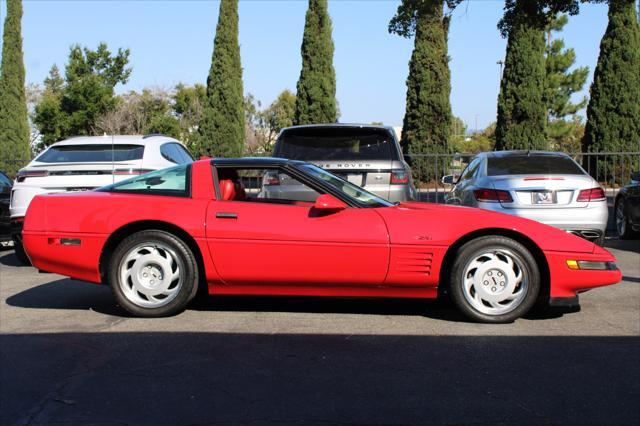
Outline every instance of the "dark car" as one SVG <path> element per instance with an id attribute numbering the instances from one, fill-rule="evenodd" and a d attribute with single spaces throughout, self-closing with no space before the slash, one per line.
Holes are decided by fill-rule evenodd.
<path id="1" fill-rule="evenodd" d="M 620 190 L 616 198 L 615 205 L 615 215 L 616 227 L 619 237 L 623 239 L 629 239 L 634 237 L 638 237 L 640 230 L 640 171 L 631 175 L 631 182 Z"/>
<path id="2" fill-rule="evenodd" d="M 11 179 L 4 173 L 0 171 L 0 242 L 3 242 L 11 240 L 10 230 L 10 226 L 9 203 L 12 185 Z"/>

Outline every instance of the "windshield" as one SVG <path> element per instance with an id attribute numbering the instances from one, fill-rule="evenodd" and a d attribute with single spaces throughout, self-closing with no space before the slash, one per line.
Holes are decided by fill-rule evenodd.
<path id="1" fill-rule="evenodd" d="M 398 160 L 398 155 L 392 144 L 393 140 L 389 132 L 383 129 L 359 128 L 341 128 L 317 128 L 295 129 L 284 132 L 277 143 L 275 156 L 290 159 L 307 161 L 330 160 Z"/>
<path id="2" fill-rule="evenodd" d="M 354 199 L 360 204 L 370 207 L 388 207 L 393 205 L 392 203 L 365 190 L 358 186 L 330 173 L 323 169 L 311 164 L 306 164 L 299 166 L 303 171 L 313 176 L 322 180 L 349 197 L 349 198 Z"/>
<path id="3" fill-rule="evenodd" d="M 569 157 L 546 155 L 542 156 L 510 155 L 502 157 L 489 157 L 488 162 L 488 176 L 531 174 L 536 175 L 561 174 L 582 175 L 586 173 Z"/>
<path id="4" fill-rule="evenodd" d="M 37 157 L 35 161 L 47 163 L 64 163 L 71 162 L 75 163 L 125 161 L 139 160 L 143 158 L 144 149 L 144 145 L 128 145 L 94 144 L 92 145 L 64 145 L 51 147 Z"/>
<path id="5" fill-rule="evenodd" d="M 158 195 L 179 196 L 185 197 L 190 195 L 190 164 L 185 164 L 149 173 L 122 181 L 99 189 L 98 191 L 107 192 L 120 192 L 140 194 Z"/>

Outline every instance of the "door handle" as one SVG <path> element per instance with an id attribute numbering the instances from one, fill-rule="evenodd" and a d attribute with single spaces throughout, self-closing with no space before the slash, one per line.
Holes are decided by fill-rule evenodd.
<path id="1" fill-rule="evenodd" d="M 237 213 L 229 212 L 217 212 L 216 214 L 216 218 L 225 219 L 236 219 L 238 218 L 238 214 Z"/>

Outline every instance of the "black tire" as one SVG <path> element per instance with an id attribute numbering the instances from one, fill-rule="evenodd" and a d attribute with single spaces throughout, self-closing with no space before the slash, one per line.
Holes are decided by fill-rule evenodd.
<path id="1" fill-rule="evenodd" d="M 27 266 L 31 266 L 31 263 L 29 258 L 27 255 L 21 240 L 15 237 L 13 239 L 14 248 L 14 252 L 16 257 L 21 264 Z"/>
<path id="2" fill-rule="evenodd" d="M 118 244 L 111 258 L 108 271 L 111 288 L 120 306 L 133 316 L 151 318 L 171 316 L 183 311 L 196 294 L 198 287 L 199 277 L 197 261 L 191 250 L 183 241 L 172 234 L 161 230 L 144 230 L 136 233 L 128 237 Z M 121 280 L 121 267 L 126 256 L 138 246 L 167 247 L 175 257 L 175 261 L 179 268 L 179 287 L 173 299 L 165 305 L 157 307 L 146 307 L 138 304 L 125 294 L 125 289 L 130 283 L 123 284 Z M 141 296 L 147 296 L 137 293 Z"/>
<path id="3" fill-rule="evenodd" d="M 500 236 L 488 236 L 475 239 L 463 245 L 458 251 L 453 265 L 450 272 L 449 293 L 454 303 L 465 316 L 474 321 L 485 323 L 510 323 L 527 313 L 535 304 L 539 296 L 541 284 L 540 271 L 535 259 L 527 248 L 515 240 Z M 517 270 L 524 274 L 523 280 L 519 286 L 515 286 L 514 294 L 519 295 L 514 298 L 512 307 L 501 307 L 497 309 L 513 309 L 507 312 L 494 314 L 480 311 L 466 297 L 472 298 L 471 293 L 475 293 L 475 283 L 472 290 L 466 291 L 464 281 L 468 276 L 473 277 L 473 272 L 467 272 L 467 268 L 471 268 L 475 259 L 482 258 L 483 253 L 499 253 L 501 257 L 507 252 L 513 260 Z M 504 287 L 507 281 L 506 275 L 500 285 Z M 480 267 L 474 270 L 479 274 Z M 491 306 L 482 309 L 491 310 Z M 487 302 L 481 301 L 483 307 Z M 493 283 L 488 286 L 494 288 Z M 482 282 L 487 286 L 487 281 Z M 494 285 L 499 289 L 498 284 Z M 499 256 L 495 257 L 500 260 Z"/>
<path id="4" fill-rule="evenodd" d="M 631 224 L 629 222 L 628 210 L 625 201 L 624 197 L 620 196 L 616 200 L 614 208 L 615 223 L 616 227 L 616 231 L 620 239 L 631 239 L 636 237 L 637 233 L 633 231 Z M 624 223 L 620 224 L 621 219 Z M 621 218 L 618 216 L 622 214 Z"/>

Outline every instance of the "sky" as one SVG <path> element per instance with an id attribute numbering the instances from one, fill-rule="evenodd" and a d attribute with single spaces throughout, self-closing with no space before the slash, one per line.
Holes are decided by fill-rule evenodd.
<path id="1" fill-rule="evenodd" d="M 114 51 L 121 47 L 131 49 L 130 63 L 134 71 L 127 85 L 118 87 L 117 91 L 139 90 L 151 86 L 170 88 L 179 83 L 204 83 L 210 67 L 219 3 L 213 0 L 75 0 L 24 0 L 23 31 L 26 78 L 29 83 L 42 83 L 53 63 L 63 68 L 71 45 L 75 43 L 93 48 L 103 40 Z M 388 33 L 387 27 L 400 2 L 393 0 L 329 0 L 335 48 L 334 62 L 337 78 L 337 97 L 341 113 L 340 121 L 362 123 L 381 122 L 400 127 L 404 114 L 408 65 L 414 42 Z M 499 0 L 468 0 L 454 11 L 450 30 L 449 49 L 452 84 L 451 102 L 454 114 L 462 118 L 470 130 L 482 129 L 495 120 L 500 70 L 497 61 L 504 58 L 506 42 L 499 34 L 496 25 L 501 16 L 504 2 Z M 307 5 L 306 0 L 241 0 L 239 33 L 245 93 L 251 93 L 266 106 L 284 89 L 295 90 L 301 67 L 300 48 Z M 590 66 L 589 80 L 581 96 L 587 95 L 597 60 L 600 41 L 607 26 L 607 7 L 601 4 L 583 5 L 580 15 L 571 18 L 561 36 L 577 53 L 577 66 Z M 6 4 L 3 0 L 0 19 L 4 20 Z"/>

